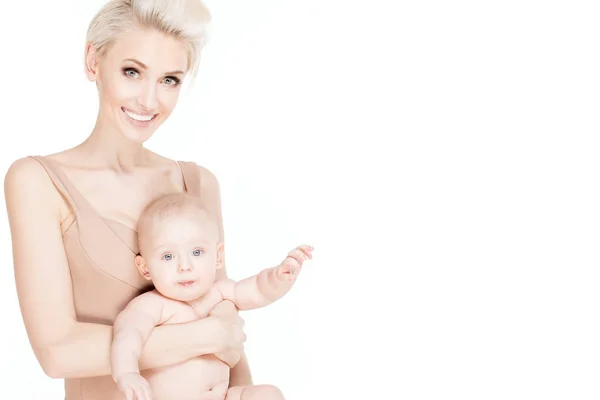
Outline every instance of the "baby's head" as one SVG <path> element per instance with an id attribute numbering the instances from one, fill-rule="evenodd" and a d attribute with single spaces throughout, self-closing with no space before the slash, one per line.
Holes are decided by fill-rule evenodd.
<path id="1" fill-rule="evenodd" d="M 140 253 L 135 259 L 135 264 L 142 275 L 147 279 L 152 281 L 156 289 L 164 296 L 181 301 L 186 301 L 198 298 L 208 292 L 215 280 L 216 270 L 222 266 L 223 254 L 223 244 L 219 239 L 219 226 L 214 215 L 201 205 L 196 198 L 180 193 L 162 196 L 153 201 L 145 208 L 138 222 L 138 240 Z"/>

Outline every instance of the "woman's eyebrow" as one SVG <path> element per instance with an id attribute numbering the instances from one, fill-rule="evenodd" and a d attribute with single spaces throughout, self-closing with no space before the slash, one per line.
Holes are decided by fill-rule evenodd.
<path id="1" fill-rule="evenodd" d="M 149 69 L 148 68 L 145 64 L 138 60 L 130 58 L 128 58 L 123 61 L 130 61 L 135 63 L 145 70 Z M 177 71 L 172 71 L 164 73 L 167 75 L 174 75 L 179 74 L 183 75 L 185 73 L 184 72 L 180 70 L 175 70 Z"/>

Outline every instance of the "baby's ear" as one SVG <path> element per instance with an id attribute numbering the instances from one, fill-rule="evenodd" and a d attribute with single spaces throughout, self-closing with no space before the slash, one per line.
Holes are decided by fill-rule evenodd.
<path id="1" fill-rule="evenodd" d="M 217 246 L 217 247 L 216 268 L 219 269 L 223 268 L 224 264 L 224 245 L 223 243 L 219 243 Z"/>
<path id="2" fill-rule="evenodd" d="M 143 277 L 148 280 L 151 280 L 150 273 L 149 275 L 148 267 L 144 259 L 141 255 L 138 254 L 135 258 L 135 264 L 138 270 Z"/>

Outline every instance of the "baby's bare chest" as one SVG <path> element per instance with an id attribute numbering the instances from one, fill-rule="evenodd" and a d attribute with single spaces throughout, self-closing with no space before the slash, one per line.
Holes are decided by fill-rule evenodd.
<path id="1" fill-rule="evenodd" d="M 167 302 L 163 310 L 163 320 L 162 324 L 172 324 L 185 323 L 197 320 L 206 317 L 206 315 L 201 316 L 188 304 L 175 301 L 167 301 Z"/>
<path id="2" fill-rule="evenodd" d="M 205 318 L 209 315 L 210 312 L 215 306 L 219 302 L 207 295 L 207 298 L 195 302 L 193 307 L 187 303 L 171 300 L 167 300 L 163 312 L 163 317 L 164 321 L 163 324 L 172 324 L 185 323 Z"/>

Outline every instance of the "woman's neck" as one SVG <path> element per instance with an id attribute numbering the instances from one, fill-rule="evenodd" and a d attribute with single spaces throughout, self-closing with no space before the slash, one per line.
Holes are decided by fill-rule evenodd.
<path id="1" fill-rule="evenodd" d="M 91 134 L 84 142 L 77 146 L 78 151 L 85 157 L 87 165 L 92 168 L 111 169 L 119 173 L 129 173 L 133 172 L 135 168 L 146 166 L 150 163 L 150 154 L 140 142 L 133 142 L 114 129 L 113 127 L 105 126 L 98 120 Z"/>

